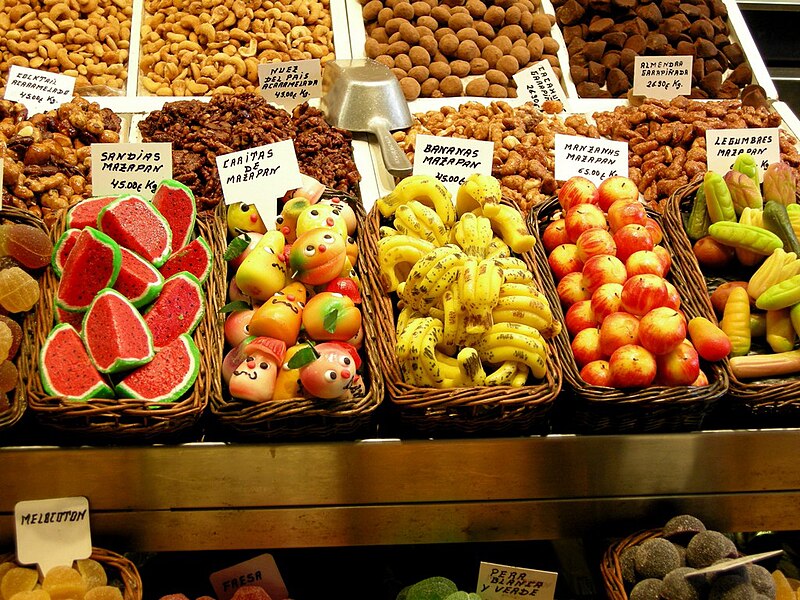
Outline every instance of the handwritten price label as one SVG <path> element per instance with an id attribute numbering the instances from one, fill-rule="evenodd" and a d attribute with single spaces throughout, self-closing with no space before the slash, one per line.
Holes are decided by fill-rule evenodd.
<path id="1" fill-rule="evenodd" d="M 97 143 L 91 145 L 91 166 L 93 193 L 97 195 L 118 195 L 128 193 L 134 193 L 151 199 L 159 183 L 163 180 L 172 178 L 172 145 L 168 142 L 158 142 L 156 143 L 127 143 L 105 144 Z"/>
<path id="2" fill-rule="evenodd" d="M 517 89 L 527 95 L 535 106 L 540 107 L 547 101 L 560 101 L 565 108 L 567 100 L 562 87 L 549 61 L 544 60 L 536 63 L 529 68 L 515 74 L 513 78 L 517 85 Z"/>
<path id="3" fill-rule="evenodd" d="M 555 179 L 560 180 L 565 180 L 577 175 L 585 177 L 598 184 L 609 177 L 617 175 L 628 177 L 628 146 L 626 142 L 619 142 L 615 141 L 560 134 L 555 135 Z"/>
<path id="4" fill-rule="evenodd" d="M 478 577 L 477 592 L 483 600 L 515 600 L 535 598 L 539 600 L 553 600 L 558 573 L 521 568 L 485 562 L 481 562 Z"/>
<path id="5" fill-rule="evenodd" d="M 65 75 L 12 65 L 10 68 L 4 98 L 11 101 L 19 102 L 26 106 L 30 114 L 44 113 L 72 100 L 76 78 Z"/>
<path id="6" fill-rule="evenodd" d="M 747 152 L 752 155 L 759 166 L 759 178 L 763 179 L 764 172 L 770 164 L 780 162 L 779 128 L 759 128 L 757 129 L 719 129 L 706 131 L 706 147 L 708 170 L 723 174 L 730 170 L 739 154 Z"/>
<path id="7" fill-rule="evenodd" d="M 469 176 L 476 172 L 490 176 L 491 172 L 493 153 L 493 142 L 455 138 L 441 137 L 429 135 L 417 135 L 416 140 L 416 149 L 413 167 L 413 175 L 431 175 L 435 177 L 455 196 L 459 188 Z"/>
<path id="8" fill-rule="evenodd" d="M 258 72 L 260 93 L 268 101 L 290 109 L 312 98 L 321 97 L 321 63 L 319 59 L 312 59 L 298 61 L 258 64 Z"/>
<path id="9" fill-rule="evenodd" d="M 646 96 L 652 98 L 669 99 L 690 94 L 691 90 L 692 62 L 693 56 L 664 56 L 660 57 L 648 56 L 636 56 L 634 62 L 633 94 Z"/>

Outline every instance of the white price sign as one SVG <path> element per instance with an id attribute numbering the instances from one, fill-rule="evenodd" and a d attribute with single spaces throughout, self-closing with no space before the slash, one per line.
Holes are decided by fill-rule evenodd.
<path id="1" fill-rule="evenodd" d="M 574 176 L 582 176 L 599 185 L 603 180 L 613 176 L 628 176 L 628 144 L 624 142 L 560 134 L 555 134 L 555 180 L 567 180 Z"/>
<path id="2" fill-rule="evenodd" d="M 493 152 L 493 142 L 426 135 L 417 135 L 415 145 L 415 154 L 413 168 L 413 175 L 430 175 L 435 177 L 455 196 L 459 188 L 470 175 L 476 173 L 491 175 Z"/>
<path id="3" fill-rule="evenodd" d="M 748 153 L 753 156 L 759 168 L 759 179 L 763 181 L 763 176 L 768 166 L 781 161 L 779 141 L 780 137 L 779 128 L 754 128 L 752 129 L 710 129 L 706 131 L 706 149 L 708 170 L 723 174 L 729 171 L 739 154 Z"/>
<path id="4" fill-rule="evenodd" d="M 691 92 L 691 85 L 693 56 L 636 56 L 634 60 L 633 94 L 659 99 L 670 99 L 680 96 L 688 96 Z"/>
<path id="5" fill-rule="evenodd" d="M 218 600 L 230 600 L 238 589 L 243 586 L 255 586 L 263 588 L 273 600 L 285 600 L 289 595 L 274 558 L 269 554 L 263 554 L 252 559 L 213 573 L 210 577 L 210 581 L 215 591 Z"/>
<path id="6" fill-rule="evenodd" d="M 137 194 L 149 199 L 153 196 L 159 183 L 165 179 L 172 179 L 172 146 L 170 142 L 150 143 L 96 143 L 91 145 L 91 165 L 93 195 L 110 195 Z"/>
<path id="7" fill-rule="evenodd" d="M 258 65 L 258 73 L 260 93 L 267 101 L 290 109 L 312 98 L 318 98 L 322 96 L 321 83 L 321 61 L 317 59 L 271 63 L 263 63 Z"/>
<path id="8" fill-rule="evenodd" d="M 44 113 L 72 100 L 76 77 L 13 65 L 10 68 L 4 98 L 11 101 L 19 102 L 26 106 L 30 114 Z"/>
<path id="9" fill-rule="evenodd" d="M 552 600 L 554 596 L 557 577 L 557 573 L 509 566 L 491 563 L 481 562 L 479 572 L 477 591 L 482 600 L 517 600 L 534 598 L 538 600 Z"/>
<path id="10" fill-rule="evenodd" d="M 517 73 L 512 77 L 517 85 L 518 93 L 524 93 L 536 107 L 541 107 L 547 101 L 560 101 L 566 110 L 567 99 L 562 87 L 549 61 L 543 60 L 533 64 L 530 68 Z"/>
<path id="11" fill-rule="evenodd" d="M 264 223 L 274 223 L 277 216 L 277 202 L 287 191 L 299 188 L 303 184 L 292 139 L 217 156 L 216 161 L 225 203 L 229 204 L 240 202 L 255 205 Z"/>

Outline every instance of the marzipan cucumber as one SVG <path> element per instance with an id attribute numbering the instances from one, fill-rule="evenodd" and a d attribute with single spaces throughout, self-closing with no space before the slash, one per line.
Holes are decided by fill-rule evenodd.
<path id="1" fill-rule="evenodd" d="M 792 227 L 786 206 L 773 200 L 770 200 L 765 203 L 762 214 L 765 227 L 777 235 L 783 241 L 785 250 L 800 255 L 800 243 Z"/>

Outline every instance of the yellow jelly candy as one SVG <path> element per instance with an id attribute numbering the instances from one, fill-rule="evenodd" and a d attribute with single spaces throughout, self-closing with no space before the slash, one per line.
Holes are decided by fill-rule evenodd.
<path id="1" fill-rule="evenodd" d="M 123 596 L 119 588 L 106 585 L 93 588 L 86 593 L 84 600 L 123 600 Z"/>
<path id="2" fill-rule="evenodd" d="M 16 313 L 30 310 L 35 305 L 39 298 L 40 292 L 39 286 L 36 280 L 28 273 L 17 267 L 14 267 L 0 271 L 0 305 L 9 312 Z"/>
<path id="3" fill-rule="evenodd" d="M 15 563 L 9 561 L 5 561 L 7 562 L 0 563 L 0 583 L 5 575 L 10 569 L 17 567 Z M 2 593 L 0 593 L 0 599 L 2 599 Z"/>
<path id="4" fill-rule="evenodd" d="M 83 578 L 79 572 L 71 567 L 63 566 L 57 566 L 50 569 L 43 579 L 42 588 L 50 594 L 51 600 L 81 600 L 86 592 L 86 584 Z"/>
<path id="5" fill-rule="evenodd" d="M 13 341 L 13 335 L 11 329 L 4 322 L 0 321 L 0 360 L 5 361 L 8 357 Z"/>
<path id="6" fill-rule="evenodd" d="M 86 590 L 88 591 L 100 586 L 106 586 L 108 582 L 107 575 L 103 566 L 99 562 L 92 559 L 80 559 L 76 561 L 76 568 L 83 578 L 86 585 Z"/>
<path id="7" fill-rule="evenodd" d="M 16 593 L 8 600 L 51 600 L 50 596 L 47 592 L 42 589 L 34 589 L 34 590 Z"/>
<path id="8" fill-rule="evenodd" d="M 23 568 L 15 566 L 7 571 L 0 583 L 0 593 L 4 599 L 10 599 L 15 593 L 33 590 L 38 581 L 38 572 L 33 569 Z"/>
<path id="9" fill-rule="evenodd" d="M 785 576 L 782 572 L 776 570 L 771 574 L 776 585 L 776 591 L 775 600 L 795 600 L 796 596 Z"/>

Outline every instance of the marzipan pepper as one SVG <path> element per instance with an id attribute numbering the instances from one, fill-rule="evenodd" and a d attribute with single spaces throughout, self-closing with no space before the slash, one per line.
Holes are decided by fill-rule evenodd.
<path id="1" fill-rule="evenodd" d="M 792 204 L 786 205 L 787 214 L 792 228 L 796 236 L 800 239 L 800 205 L 792 203 Z"/>
<path id="2" fill-rule="evenodd" d="M 708 233 L 708 227 L 711 223 L 706 204 L 705 194 L 703 184 L 697 190 L 694 202 L 691 210 L 686 221 L 685 227 L 688 237 L 694 241 L 706 236 Z"/>
<path id="3" fill-rule="evenodd" d="M 766 310 L 776 310 L 789 307 L 800 302 L 800 275 L 796 275 L 767 288 L 756 300 L 756 305 L 759 309 Z"/>
<path id="4" fill-rule="evenodd" d="M 784 250 L 793 252 L 797 255 L 800 255 L 800 243 L 792 227 L 788 213 L 787 208 L 782 204 L 772 200 L 768 200 L 765 205 L 762 213 L 764 226 L 781 238 L 784 243 Z"/>
<path id="5" fill-rule="evenodd" d="M 759 168 L 753 156 L 748 153 L 741 153 L 734 162 L 732 169 L 737 172 L 742 173 L 752 180 L 754 184 L 760 191 L 759 172 Z"/>
<path id="6" fill-rule="evenodd" d="M 731 170 L 725 175 L 724 180 L 728 188 L 736 214 L 740 215 L 745 208 L 758 209 L 762 209 L 763 203 L 759 184 L 754 182 L 750 177 L 745 174 L 735 170 Z"/>
<path id="7" fill-rule="evenodd" d="M 794 347 L 796 334 L 790 318 L 790 308 L 776 310 L 770 310 L 766 312 L 766 340 L 772 351 L 777 353 L 791 351 Z"/>
<path id="8" fill-rule="evenodd" d="M 709 228 L 708 234 L 717 241 L 723 244 L 736 248 L 740 248 L 764 255 L 770 255 L 776 248 L 783 248 L 783 241 L 775 234 L 765 229 L 750 225 L 746 225 L 736 222 L 721 221 L 712 224 Z"/>
<path id="9" fill-rule="evenodd" d="M 739 287 L 732 289 L 724 308 L 720 327 L 730 340 L 732 345 L 730 356 L 745 356 L 749 351 L 751 343 L 750 316 L 750 301 L 746 289 Z"/>
<path id="10" fill-rule="evenodd" d="M 752 226 L 763 227 L 762 210 L 745 207 L 739 218 L 739 223 Z M 738 261 L 745 266 L 756 266 L 764 259 L 764 255 L 739 248 L 735 248 L 735 253 Z"/>
<path id="11" fill-rule="evenodd" d="M 707 206 L 708 213 L 713 224 L 723 221 L 736 221 L 736 214 L 729 190 L 722 176 L 716 173 L 708 171 L 705 175 L 703 185 Z"/>
<path id="12" fill-rule="evenodd" d="M 763 197 L 765 201 L 772 200 L 788 206 L 796 202 L 796 179 L 794 170 L 784 162 L 770 164 L 764 175 L 763 186 Z"/>

